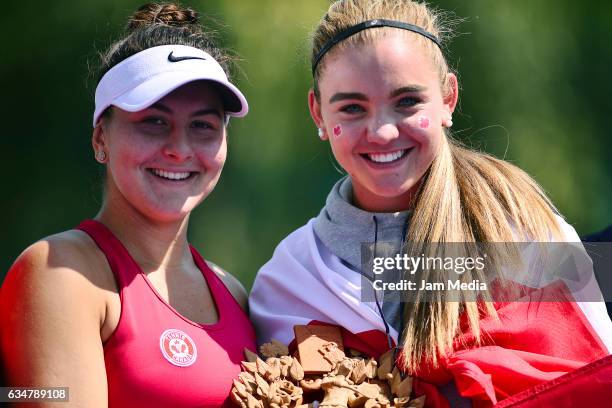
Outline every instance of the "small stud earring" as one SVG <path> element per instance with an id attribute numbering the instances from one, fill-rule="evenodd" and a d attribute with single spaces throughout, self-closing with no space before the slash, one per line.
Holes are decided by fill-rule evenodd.
<path id="1" fill-rule="evenodd" d="M 96 156 L 96 160 L 100 163 L 105 163 L 105 162 L 107 158 L 106 153 L 102 150 L 101 150 L 97 152 L 95 158 Z"/>
<path id="2" fill-rule="evenodd" d="M 443 125 L 445 127 L 449 128 L 453 126 L 453 124 L 452 117 L 448 117 L 450 118 L 444 120 Z"/>
<path id="3" fill-rule="evenodd" d="M 325 138 L 324 137 L 324 132 L 322 128 L 318 128 L 318 137 L 321 139 Z"/>

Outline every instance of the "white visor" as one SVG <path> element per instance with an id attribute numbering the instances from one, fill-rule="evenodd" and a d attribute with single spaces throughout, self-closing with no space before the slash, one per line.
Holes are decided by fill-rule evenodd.
<path id="1" fill-rule="evenodd" d="M 164 45 L 150 48 L 133 55 L 111 68 L 102 78 L 98 84 L 95 94 L 95 111 L 93 117 L 93 126 L 95 127 L 101 115 L 109 106 L 113 105 L 130 112 L 140 111 L 150 106 L 177 88 L 192 81 L 207 80 L 219 84 L 218 90 L 224 105 L 226 114 L 230 116 L 243 117 L 248 113 L 248 104 L 244 96 L 237 87 L 230 83 L 223 69 L 217 61 L 207 53 L 197 48 L 180 45 Z"/>

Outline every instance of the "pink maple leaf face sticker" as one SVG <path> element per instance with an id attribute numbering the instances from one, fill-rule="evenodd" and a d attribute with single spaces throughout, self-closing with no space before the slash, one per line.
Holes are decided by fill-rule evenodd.
<path id="1" fill-rule="evenodd" d="M 427 129 L 429 127 L 430 123 L 430 122 L 429 118 L 422 116 L 421 116 L 418 121 L 419 127 L 423 129 Z"/>
<path id="2" fill-rule="evenodd" d="M 333 129 L 333 133 L 335 137 L 339 137 L 342 133 L 342 130 L 341 125 L 336 125 Z"/>

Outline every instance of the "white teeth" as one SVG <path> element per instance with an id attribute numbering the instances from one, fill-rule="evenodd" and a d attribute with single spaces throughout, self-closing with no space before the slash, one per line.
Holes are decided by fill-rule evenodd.
<path id="1" fill-rule="evenodd" d="M 156 175 L 167 179 L 174 180 L 182 180 L 186 179 L 190 176 L 191 172 L 170 172 L 158 169 L 152 169 L 152 172 Z"/>
<path id="2" fill-rule="evenodd" d="M 386 163 L 394 161 L 399 159 L 404 156 L 407 150 L 402 150 L 400 151 L 383 154 L 367 154 L 368 158 L 373 161 L 375 162 L 382 163 Z"/>

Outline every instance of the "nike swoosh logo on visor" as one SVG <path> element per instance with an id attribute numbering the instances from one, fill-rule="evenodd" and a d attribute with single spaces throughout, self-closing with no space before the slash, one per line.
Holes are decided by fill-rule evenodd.
<path id="1" fill-rule="evenodd" d="M 195 59 L 205 60 L 207 59 L 203 57 L 189 56 L 181 56 L 179 57 L 173 56 L 173 52 L 169 52 L 171 53 L 168 56 L 168 61 L 173 62 L 178 62 L 186 60 Z"/>

